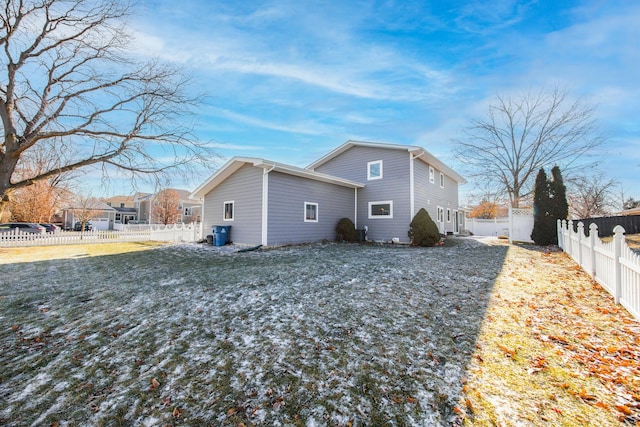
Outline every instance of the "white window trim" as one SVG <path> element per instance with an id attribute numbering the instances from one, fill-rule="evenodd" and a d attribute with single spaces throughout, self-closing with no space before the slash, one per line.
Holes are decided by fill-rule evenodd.
<path id="1" fill-rule="evenodd" d="M 447 208 L 446 213 L 446 219 L 447 223 L 450 223 L 452 218 L 451 215 L 451 209 L 449 208 Z"/>
<path id="2" fill-rule="evenodd" d="M 443 188 L 444 188 L 444 174 L 442 173 L 440 173 L 440 187 Z"/>
<path id="3" fill-rule="evenodd" d="M 232 199 L 231 201 L 224 201 L 223 204 L 223 211 L 222 215 L 223 221 L 225 221 L 229 222 L 234 221 L 235 215 L 235 203 Z M 227 219 L 225 216 L 226 212 L 226 208 L 227 204 L 232 204 L 231 215 L 232 213 L 231 218 Z"/>
<path id="4" fill-rule="evenodd" d="M 433 184 L 435 180 L 435 171 L 433 167 L 431 166 L 429 166 L 429 182 Z"/>
<path id="5" fill-rule="evenodd" d="M 367 163 L 367 180 L 371 180 L 382 179 L 383 175 L 383 162 L 382 160 L 378 160 L 376 161 L 372 161 Z M 380 175 L 378 176 L 371 176 L 371 166 L 375 164 L 379 164 L 380 166 Z"/>
<path id="6" fill-rule="evenodd" d="M 368 203 L 368 218 L 371 219 L 392 219 L 393 217 L 393 201 L 389 200 L 390 201 L 373 201 Z M 378 204 L 389 204 L 390 208 L 390 215 L 372 215 L 371 211 L 372 205 L 376 205 Z"/>
<path id="7" fill-rule="evenodd" d="M 437 206 L 437 211 L 436 222 L 439 223 L 444 223 L 444 208 L 440 206 Z"/>
<path id="8" fill-rule="evenodd" d="M 316 223 L 318 222 L 319 214 L 319 210 L 318 203 L 310 202 L 304 202 L 304 207 L 303 214 L 304 222 L 312 222 Z M 307 211 L 307 206 L 310 205 L 315 206 L 315 219 L 307 219 L 306 213 Z"/>

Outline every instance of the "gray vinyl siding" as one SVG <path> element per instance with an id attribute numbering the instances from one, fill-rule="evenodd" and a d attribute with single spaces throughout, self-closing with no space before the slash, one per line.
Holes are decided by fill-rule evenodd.
<path id="1" fill-rule="evenodd" d="M 276 172 L 270 172 L 268 186 L 269 191 L 268 206 L 268 245 L 279 245 L 312 242 L 325 239 L 333 241 L 336 236 L 335 228 L 340 218 L 347 217 L 354 220 L 355 200 L 355 190 L 353 189 Z M 318 203 L 318 222 L 304 222 L 304 202 Z"/>
<path id="2" fill-rule="evenodd" d="M 441 227 L 441 231 L 448 232 L 453 232 L 455 223 L 453 217 L 454 211 L 458 211 L 458 183 L 445 174 L 444 179 L 444 189 L 440 185 L 440 175 L 441 171 L 435 168 L 434 183 L 429 182 L 429 165 L 420 160 L 415 159 L 414 162 L 414 193 L 415 213 L 421 208 L 425 208 L 433 220 L 437 222 L 437 207 L 440 206 L 444 209 L 444 221 Z M 451 211 L 451 221 L 447 223 L 446 213 L 449 208 Z"/>
<path id="3" fill-rule="evenodd" d="M 368 226 L 368 240 L 383 240 L 387 241 L 397 237 L 402 242 L 408 242 L 408 230 L 411 219 L 410 210 L 410 181 L 409 177 L 410 155 L 407 150 L 354 146 L 317 168 L 316 171 L 366 184 L 364 189 L 358 189 L 358 210 L 357 227 L 361 229 Z M 393 201 L 393 218 L 368 219 L 368 206 L 371 201 Z M 382 179 L 367 180 L 367 163 L 382 160 Z"/>
<path id="4" fill-rule="evenodd" d="M 204 205 L 204 235 L 212 234 L 212 226 L 217 225 L 231 225 L 230 238 L 235 243 L 250 244 L 261 244 L 262 235 L 262 192 L 263 170 L 246 164 L 205 196 Z M 223 221 L 224 201 L 234 201 L 234 221 Z"/>

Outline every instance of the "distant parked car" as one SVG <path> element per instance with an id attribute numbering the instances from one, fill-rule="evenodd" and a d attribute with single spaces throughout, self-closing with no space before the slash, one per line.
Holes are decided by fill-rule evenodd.
<path id="1" fill-rule="evenodd" d="M 40 223 L 39 225 L 43 226 L 45 229 L 47 233 L 55 233 L 59 231 L 60 229 L 59 227 L 54 224 L 44 223 Z"/>
<path id="2" fill-rule="evenodd" d="M 76 222 L 74 226 L 74 231 L 82 231 L 82 223 L 80 222 Z M 90 222 L 85 222 L 84 229 L 84 231 L 87 231 L 92 230 L 92 226 Z"/>
<path id="3" fill-rule="evenodd" d="M 46 231 L 45 227 L 38 224 L 33 223 L 19 222 L 13 222 L 11 223 L 6 223 L 0 224 L 0 232 L 8 232 L 18 228 L 21 232 L 29 233 L 44 234 Z"/>

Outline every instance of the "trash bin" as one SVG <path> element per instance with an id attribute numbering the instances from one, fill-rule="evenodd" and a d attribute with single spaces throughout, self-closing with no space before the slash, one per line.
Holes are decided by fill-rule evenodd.
<path id="1" fill-rule="evenodd" d="M 229 240 L 229 235 L 231 226 L 214 226 L 214 232 L 213 237 L 215 246 L 222 246 L 226 245 Z"/>
<path id="2" fill-rule="evenodd" d="M 213 245 L 213 235 L 207 235 L 206 237 L 206 241 L 208 245 Z"/>

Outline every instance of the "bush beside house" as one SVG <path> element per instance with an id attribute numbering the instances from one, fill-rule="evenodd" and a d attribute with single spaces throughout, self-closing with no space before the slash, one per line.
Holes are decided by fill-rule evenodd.
<path id="1" fill-rule="evenodd" d="M 351 243 L 356 242 L 357 238 L 357 235 L 354 223 L 348 218 L 341 218 L 336 227 L 337 236 L 337 240 L 340 242 L 345 241 Z"/>
<path id="2" fill-rule="evenodd" d="M 437 226 L 428 213 L 423 207 L 416 214 L 410 224 L 410 228 L 408 234 L 411 239 L 412 246 L 420 246 L 424 247 L 433 246 L 440 241 L 440 234 Z"/>

